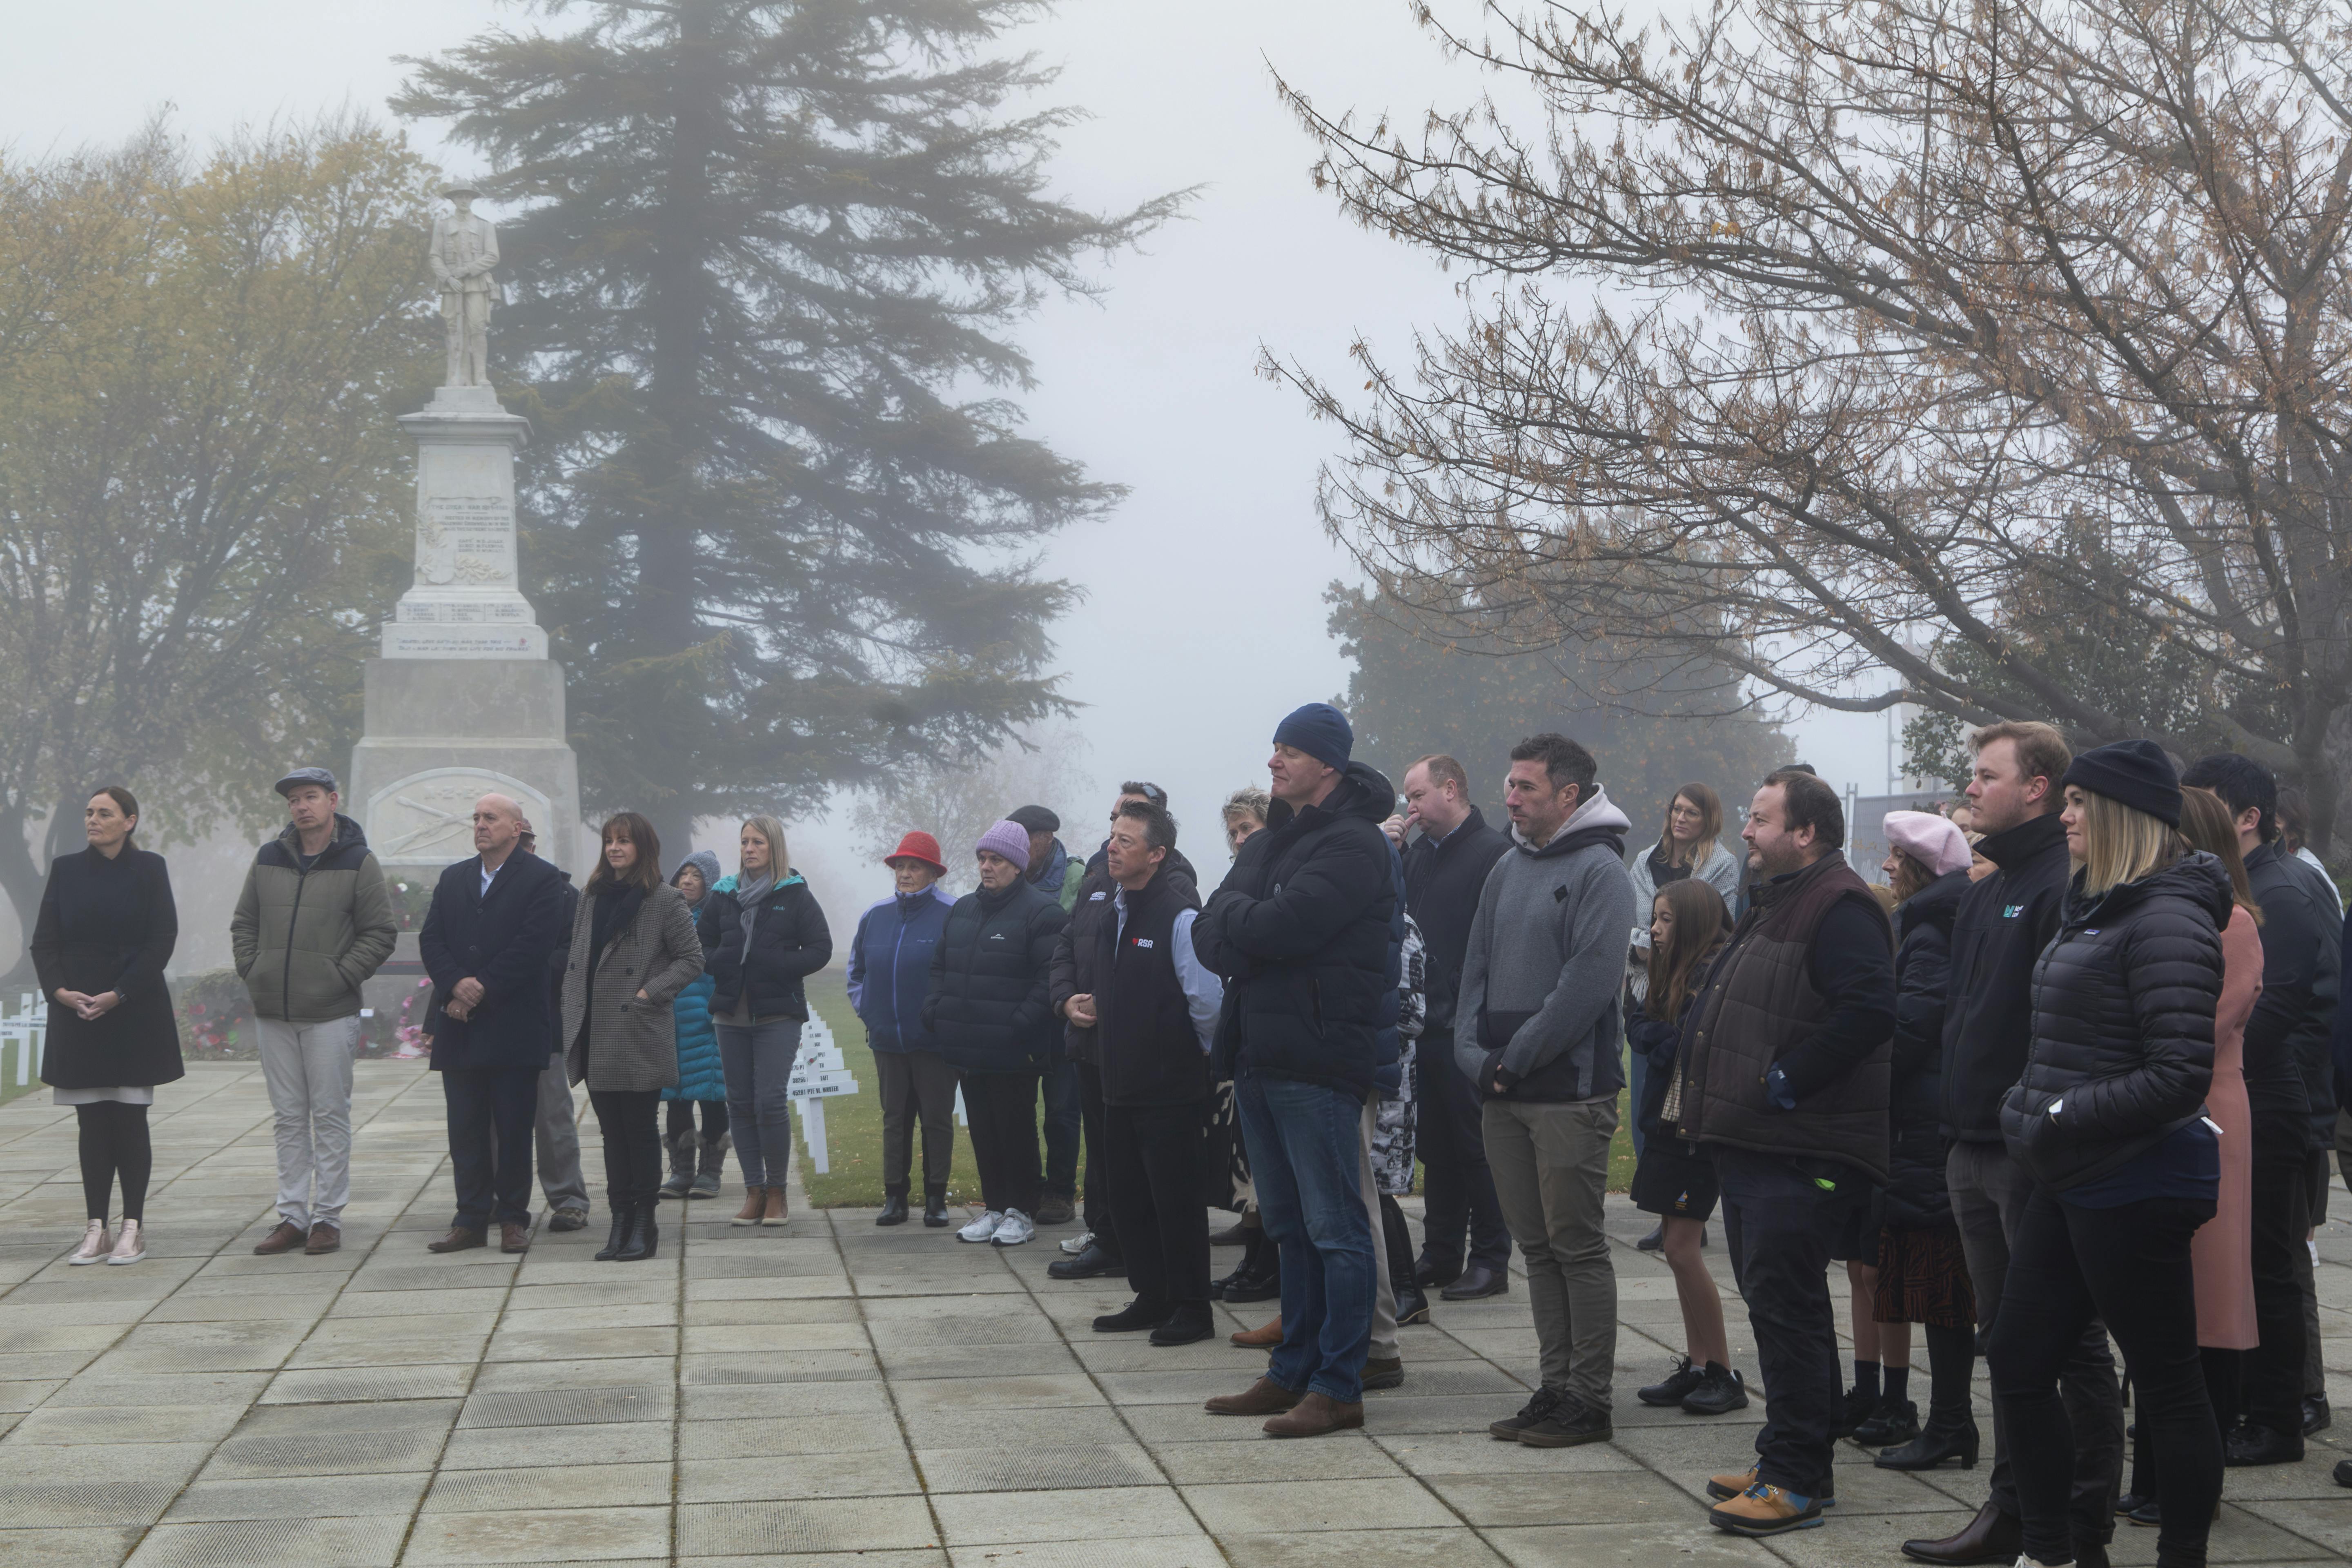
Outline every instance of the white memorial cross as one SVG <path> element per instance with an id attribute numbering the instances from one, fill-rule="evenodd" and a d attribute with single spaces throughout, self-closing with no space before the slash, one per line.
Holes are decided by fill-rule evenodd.
<path id="1" fill-rule="evenodd" d="M 40 1068 L 46 1029 L 46 1011 L 36 993 L 21 993 L 18 1011 L 14 1017 L 0 1016 L 0 1082 L 21 1089 L 30 1085 Z"/>
<path id="2" fill-rule="evenodd" d="M 840 1048 L 824 1019 L 813 1014 L 803 1031 L 802 1042 L 788 1085 L 788 1099 L 800 1106 L 803 1135 L 814 1170 L 819 1173 L 829 1173 L 829 1153 L 826 1141 L 824 1103 L 828 1097 L 857 1093 L 858 1085 L 846 1068 Z"/>

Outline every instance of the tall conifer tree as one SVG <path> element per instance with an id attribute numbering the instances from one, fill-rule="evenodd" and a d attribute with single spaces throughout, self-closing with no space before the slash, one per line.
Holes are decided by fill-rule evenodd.
<path id="1" fill-rule="evenodd" d="M 1010 333 L 1050 292 L 1092 293 L 1082 262 L 1122 248 L 1176 210 L 1179 195 L 1112 216 L 1082 211 L 1048 195 L 1044 163 L 1076 111 L 1019 107 L 1056 74 L 1030 57 L 993 54 L 1000 34 L 1045 10 L 1029 0 L 545 0 L 539 9 L 582 24 L 573 31 L 491 32 L 415 68 L 394 109 L 438 120 L 490 163 L 509 294 L 493 326 L 494 373 L 511 404 L 541 426 L 527 481 L 526 570 L 572 678 L 572 726 L 592 800 L 642 808 L 680 846 L 695 816 L 808 804 L 916 750 L 950 755 L 1058 708 L 1045 626 L 1073 597 L 1067 584 L 1038 578 L 1017 552 L 1066 522 L 1100 514 L 1122 494 L 1020 430 L 1030 365 Z"/>

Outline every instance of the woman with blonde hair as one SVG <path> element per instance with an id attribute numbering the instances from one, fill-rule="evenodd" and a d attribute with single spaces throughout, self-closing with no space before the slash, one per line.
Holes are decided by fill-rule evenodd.
<path id="1" fill-rule="evenodd" d="M 2182 794 L 2170 762 L 2153 742 L 2131 740 L 2077 755 L 2064 773 L 2062 822 L 2074 871 L 2058 931 L 2036 960 L 2028 1052 L 2020 1080 L 2004 1095 L 2000 1118 L 2008 1150 L 2034 1183 L 2011 1240 L 2011 1262 L 1992 1326 L 1990 1360 L 2021 1512 L 2022 1563 L 2105 1562 L 2104 1544 L 2073 1540 L 2068 1513 L 2077 1451 L 2059 1385 L 2060 1373 L 2093 1321 L 2104 1321 L 2134 1373 L 2139 1436 L 2157 1460 L 2161 1525 L 2157 1562 L 2165 1568 L 2201 1566 L 2221 1484 L 2222 1446 L 2201 1368 L 2191 1238 L 2217 1213 L 2221 1140 L 2205 1114 L 2225 965 L 2220 930 L 2232 918 L 2233 889 L 2221 861 L 2181 838 Z"/>
<path id="2" fill-rule="evenodd" d="M 772 816 L 756 816 L 744 820 L 739 837 L 739 868 L 733 889 L 715 894 L 704 927 L 715 991 L 711 1002 L 727 1089 L 730 1128 L 748 1193 L 733 1225 L 783 1226 L 788 1218 L 785 1194 L 792 1155 L 789 1084 L 802 1028 L 809 1016 L 803 979 L 829 963 L 833 946 L 824 916 L 803 878 L 790 866 L 783 825 Z"/>

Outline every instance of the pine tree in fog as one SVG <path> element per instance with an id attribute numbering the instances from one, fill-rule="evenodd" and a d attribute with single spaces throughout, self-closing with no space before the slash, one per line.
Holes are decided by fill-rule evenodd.
<path id="1" fill-rule="evenodd" d="M 1103 216 L 1054 199 L 1044 164 L 1076 110 L 1026 107 L 1055 72 L 995 47 L 1005 30 L 1043 12 L 1032 0 L 554 0 L 540 8 L 573 31 L 495 31 L 416 68 L 395 109 L 436 120 L 489 161 L 511 290 L 493 330 L 494 372 L 509 404 L 539 425 L 526 506 L 526 572 L 571 674 L 573 728 L 592 799 L 648 810 L 667 839 L 698 816 L 809 803 L 910 752 L 953 755 L 1057 709 L 1046 625 L 1073 597 L 1066 584 L 1037 578 L 1019 552 L 1065 523 L 1101 514 L 1121 494 L 1024 433 L 1015 396 L 1031 380 L 1012 329 L 1050 294 L 1094 291 L 1083 264 L 1123 247 L 1175 211 L 1180 196 Z"/>

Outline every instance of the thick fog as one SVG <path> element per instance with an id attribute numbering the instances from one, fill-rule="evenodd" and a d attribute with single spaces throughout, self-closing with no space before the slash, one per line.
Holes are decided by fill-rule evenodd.
<path id="1" fill-rule="evenodd" d="M 1274 721 L 1294 705 L 1342 691 L 1348 669 L 1326 630 L 1325 584 L 1355 574 L 1314 520 L 1315 474 L 1339 440 L 1296 396 L 1253 374 L 1262 348 L 1297 358 L 1349 384 L 1344 353 L 1357 333 L 1400 360 L 1418 326 L 1458 320 L 1460 276 L 1346 222 L 1307 177 L 1311 148 L 1272 89 L 1275 68 L 1326 105 L 1412 112 L 1469 97 L 1475 79 L 1444 60 L 1399 0 L 1212 0 L 1157 6 L 1074 0 L 1012 40 L 1066 67 L 1054 98 L 1094 115 L 1065 136 L 1056 172 L 1062 195 L 1103 210 L 1195 184 L 1206 187 L 1187 216 L 1101 271 L 1103 300 L 1050 304 L 1021 335 L 1041 383 L 1025 400 L 1033 433 L 1132 493 L 1109 521 L 1065 532 L 1045 550 L 1045 572 L 1082 584 L 1087 597 L 1054 634 L 1082 734 L 1085 816 L 1065 837 L 1090 848 L 1113 785 L 1130 775 L 1163 783 L 1204 876 L 1223 867 L 1215 806 L 1236 785 L 1260 784 Z M 347 103 L 377 115 L 404 72 L 392 57 L 446 49 L 487 26 L 534 26 L 534 11 L 480 0 L 112 0 L 101 5 L 14 7 L 0 59 L 0 141 L 20 156 L 121 138 L 159 110 L 198 142 L 238 127 Z M 840 923 L 887 888 L 887 875 L 855 851 L 845 809 L 822 824 L 793 824 L 794 854 Z M 1885 721 L 1873 719 L 1803 718 L 1794 727 L 1800 752 L 1833 781 L 1875 791 L 1888 769 Z M 242 856 L 224 844 L 180 874 L 186 930 L 179 967 L 224 963 L 226 914 Z M 477 173 L 468 153 L 449 153 L 428 125 L 410 134 L 455 173 Z M 701 839 L 731 865 L 732 823 L 707 823 Z M 255 759 L 257 791 L 285 761 Z M 1477 780 L 1476 794 L 1493 803 L 1496 781 Z"/>

